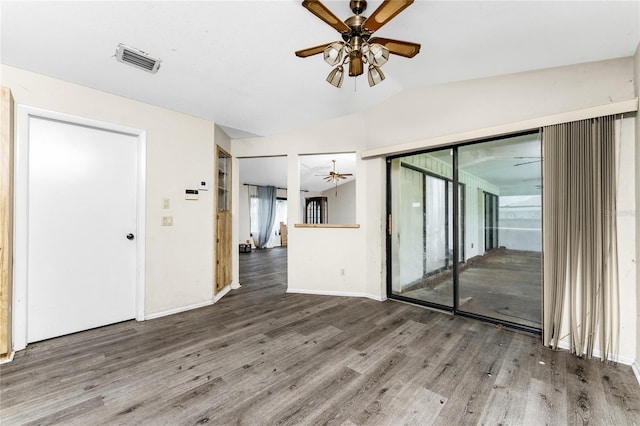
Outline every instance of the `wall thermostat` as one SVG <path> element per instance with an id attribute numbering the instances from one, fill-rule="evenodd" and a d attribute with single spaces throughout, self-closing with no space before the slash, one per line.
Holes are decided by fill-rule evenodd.
<path id="1" fill-rule="evenodd" d="M 199 194 L 198 190 L 188 189 L 186 189 L 185 192 L 185 199 L 188 200 L 198 200 L 199 198 Z"/>
<path id="2" fill-rule="evenodd" d="M 200 181 L 198 186 L 199 186 L 198 190 L 206 191 L 210 188 L 208 188 L 208 183 L 205 181 Z"/>

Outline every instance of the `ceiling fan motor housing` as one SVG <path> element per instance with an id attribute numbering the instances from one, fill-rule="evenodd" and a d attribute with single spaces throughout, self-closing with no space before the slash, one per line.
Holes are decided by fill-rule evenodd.
<path id="1" fill-rule="evenodd" d="M 342 33 L 342 36 L 345 42 L 349 45 L 350 49 L 349 53 L 350 61 L 349 76 L 355 76 L 360 75 L 364 72 L 361 59 L 363 56 L 362 48 L 366 43 L 370 36 L 370 34 L 363 29 L 363 24 L 367 18 L 361 15 L 357 14 L 345 20 L 345 24 L 349 26 L 352 31 Z M 352 6 L 354 2 L 358 2 L 358 0 L 352 0 Z"/>
<path id="2" fill-rule="evenodd" d="M 354 15 L 346 20 L 345 23 L 350 29 L 350 31 L 342 33 L 343 39 L 348 42 L 350 38 L 354 36 L 360 36 L 364 37 L 369 38 L 370 34 L 363 29 L 363 25 L 367 17 L 360 15 Z"/>

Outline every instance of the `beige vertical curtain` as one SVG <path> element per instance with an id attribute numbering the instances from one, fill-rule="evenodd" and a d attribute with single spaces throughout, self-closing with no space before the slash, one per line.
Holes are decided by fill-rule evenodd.
<path id="1" fill-rule="evenodd" d="M 619 322 L 618 278 L 617 273 L 615 123 L 613 115 L 599 118 L 543 127 L 544 188 L 543 224 L 544 273 L 543 286 L 544 296 L 543 339 L 546 346 L 557 348 L 560 339 L 568 336 L 571 351 L 580 356 L 592 357 L 595 348 L 600 349 L 602 361 L 617 355 Z"/>

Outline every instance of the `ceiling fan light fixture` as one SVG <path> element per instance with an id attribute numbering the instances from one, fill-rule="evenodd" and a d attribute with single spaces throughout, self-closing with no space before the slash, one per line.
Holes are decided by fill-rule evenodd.
<path id="1" fill-rule="evenodd" d="M 370 44 L 367 52 L 368 56 L 369 63 L 379 67 L 383 65 L 388 62 L 389 56 L 389 49 L 382 45 L 375 43 Z"/>
<path id="2" fill-rule="evenodd" d="M 418 54 L 421 44 L 386 38 L 372 37 L 373 33 L 379 29 L 414 2 L 414 0 L 384 0 L 369 17 L 361 15 L 367 8 L 367 0 L 350 0 L 350 8 L 355 15 L 343 21 L 332 12 L 319 0 L 303 0 L 302 5 L 314 15 L 339 32 L 343 41 L 337 41 L 296 51 L 294 55 L 304 58 L 322 53 L 325 61 L 333 67 L 339 65 L 327 76 L 327 81 L 335 87 L 341 87 L 344 76 L 343 66 L 348 66 L 348 77 L 356 77 L 365 73 L 365 64 L 368 68 L 368 78 L 370 86 L 376 85 L 384 80 L 385 76 L 379 68 L 387 62 L 390 54 L 411 58 Z"/>
<path id="3" fill-rule="evenodd" d="M 324 49 L 323 54 L 325 62 L 332 66 L 339 64 L 342 60 L 344 48 L 344 43 L 338 42 L 334 42 L 329 45 Z"/>
<path id="4" fill-rule="evenodd" d="M 332 85 L 338 88 L 340 88 L 342 84 L 344 77 L 344 69 L 342 65 L 339 65 L 330 72 L 326 80 Z"/>
<path id="5" fill-rule="evenodd" d="M 381 82 L 385 79 L 385 75 L 384 74 L 380 68 L 370 63 L 368 73 L 368 78 L 369 86 L 372 87 L 377 84 Z"/>

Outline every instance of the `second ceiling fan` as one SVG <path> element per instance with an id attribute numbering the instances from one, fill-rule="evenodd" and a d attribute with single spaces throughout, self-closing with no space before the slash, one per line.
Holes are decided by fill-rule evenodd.
<path id="1" fill-rule="evenodd" d="M 387 23 L 411 4 L 415 0 L 384 0 L 380 6 L 368 17 L 362 15 L 368 4 L 365 0 L 350 0 L 350 8 L 355 15 L 343 21 L 336 16 L 323 4 L 317 0 L 303 0 L 302 5 L 319 18 L 341 33 L 343 41 L 337 41 L 301 50 L 295 52 L 296 56 L 303 58 L 323 53 L 324 60 L 332 66 L 336 66 L 327 77 L 327 81 L 336 87 L 341 87 L 344 76 L 344 66 L 348 64 L 349 70 L 349 76 L 355 77 L 364 73 L 364 65 L 368 64 L 368 77 L 369 85 L 373 86 L 382 81 L 385 77 L 380 67 L 387 62 L 390 53 L 412 59 L 420 51 L 420 44 L 409 42 L 378 37 L 372 37 L 373 33 Z"/>

